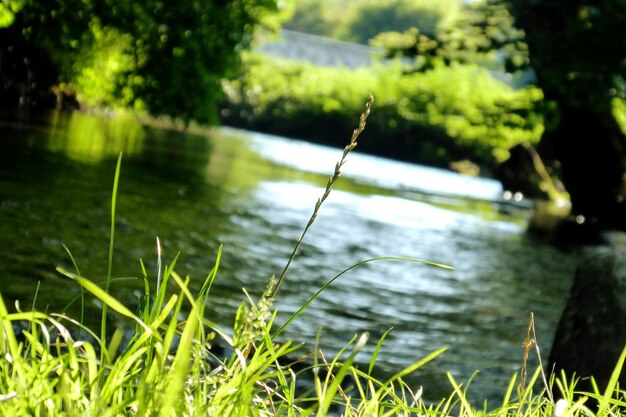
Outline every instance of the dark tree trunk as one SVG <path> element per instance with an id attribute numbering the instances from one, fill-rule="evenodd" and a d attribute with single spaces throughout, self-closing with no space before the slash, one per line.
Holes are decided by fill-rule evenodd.
<path id="1" fill-rule="evenodd" d="M 588 377 L 593 376 L 602 392 L 607 385 L 626 342 L 626 328 L 623 324 L 626 319 L 626 306 L 623 301 L 626 295 L 626 252 L 604 247 L 595 251 L 583 261 L 576 271 L 570 295 L 558 325 L 548 363 L 550 369 L 554 364 L 556 376 L 563 370 L 570 377 L 574 375 L 582 380 L 576 386 L 577 390 L 592 391 L 592 386 Z M 621 387 L 626 386 L 626 372 L 622 372 L 619 382 Z M 585 405 L 590 406 L 590 401 Z"/>
<path id="2" fill-rule="evenodd" d="M 0 108 L 9 109 L 49 109 L 55 107 L 55 96 L 50 89 L 58 80 L 58 70 L 49 58 L 49 53 L 43 50 L 25 38 L 22 33 L 25 29 L 21 24 L 19 17 L 11 27 L 0 29 Z"/>
<path id="3" fill-rule="evenodd" d="M 592 108 L 575 108 L 560 104 L 560 119 L 556 128 L 546 133 L 542 139 L 542 147 L 548 150 L 548 158 L 558 161 L 562 175 L 562 180 L 571 197 L 573 214 L 577 216 L 582 215 L 586 223 L 602 228 L 626 228 L 626 213 L 623 201 L 623 181 L 624 169 L 623 161 L 625 137 L 609 108 L 603 114 Z"/>

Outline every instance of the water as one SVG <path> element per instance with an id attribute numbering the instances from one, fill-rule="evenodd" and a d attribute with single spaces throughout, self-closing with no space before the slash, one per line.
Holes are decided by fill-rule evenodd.
<path id="1" fill-rule="evenodd" d="M 156 274 L 155 236 L 161 239 L 166 261 L 182 252 L 176 270 L 191 277 L 196 290 L 213 265 L 220 244 L 225 249 L 210 308 L 217 322 L 229 327 L 246 288 L 255 296 L 262 292 L 270 276 L 280 272 L 340 154 L 339 150 L 227 128 L 191 134 L 142 126 L 131 118 L 106 118 L 82 114 L 53 114 L 26 122 L 14 119 L 0 123 L 0 287 L 5 300 L 29 308 L 39 282 L 36 306 L 57 311 L 80 292 L 74 283 L 54 272 L 57 265 L 74 269 L 63 244 L 69 248 L 82 274 L 97 282 L 106 276 L 111 191 L 117 154 L 124 151 L 118 202 L 114 275 L 125 278 L 114 283 L 113 294 L 127 303 L 135 304 L 143 286 L 139 258 L 144 262 L 152 280 Z M 357 333 L 368 331 L 372 337 L 360 359 L 366 365 L 380 335 L 393 326 L 378 357 L 377 376 L 388 376 L 444 345 L 448 351 L 407 380 L 415 387 L 423 384 L 426 398 L 438 399 L 452 392 L 444 372 L 449 371 L 461 382 L 480 370 L 471 387 L 469 396 L 497 401 L 511 376 L 520 369 L 529 313 L 534 312 L 542 350 L 546 359 L 556 325 L 566 300 L 579 252 L 558 250 L 525 234 L 527 211 L 506 209 L 497 203 L 501 190 L 495 181 L 463 177 L 448 172 L 357 154 L 351 154 L 337 187 L 326 202 L 278 296 L 279 324 L 300 307 L 319 287 L 343 269 L 368 258 L 391 255 L 423 259 L 453 265 L 453 271 L 408 262 L 388 261 L 366 264 L 340 277 L 285 333 L 285 337 L 307 342 L 304 349 L 313 350 L 317 333 L 321 333 L 321 348 L 329 355 L 343 347 Z M 98 304 L 89 300 L 87 321 L 98 322 Z"/>

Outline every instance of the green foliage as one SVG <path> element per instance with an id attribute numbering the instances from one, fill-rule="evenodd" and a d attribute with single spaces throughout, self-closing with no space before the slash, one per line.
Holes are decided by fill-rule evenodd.
<path id="1" fill-rule="evenodd" d="M 384 123 L 378 124 L 377 117 L 372 121 L 376 139 L 364 146 L 366 151 L 416 162 L 446 166 L 453 160 L 470 159 L 487 167 L 507 157 L 509 147 L 521 142 L 536 143 L 543 130 L 542 120 L 533 109 L 542 99 L 541 91 L 531 87 L 516 91 L 505 85 L 475 65 L 500 72 L 500 77 L 508 77 L 511 85 L 521 84 L 507 72 L 523 69 L 528 62 L 528 53 L 522 32 L 513 25 L 513 19 L 505 5 L 478 1 L 469 3 L 390 0 L 342 3 L 325 0 L 323 6 L 306 1 L 298 5 L 292 22 L 294 30 L 314 27 L 318 33 L 363 42 L 370 40 L 374 46 L 388 50 L 388 57 L 404 57 L 404 68 L 362 70 L 351 72 L 347 70 L 317 69 L 298 64 L 274 63 L 272 75 L 264 72 L 262 60 L 254 59 L 239 81 L 228 84 L 229 106 L 225 120 L 246 126 L 301 137 L 326 137 L 332 144 L 332 133 L 322 132 L 306 120 L 322 120 L 326 130 L 339 129 L 345 124 L 338 113 L 353 108 L 350 97 L 359 96 L 353 88 L 362 84 L 372 88 L 379 98 L 379 112 L 385 112 Z M 335 26 L 332 33 L 324 29 Z M 407 57 L 413 60 L 407 65 Z M 294 126 L 302 127 L 299 132 Z"/>
<path id="2" fill-rule="evenodd" d="M 521 142 L 536 143 L 542 131 L 542 123 L 532 110 L 534 104 L 541 99 L 541 91 L 531 88 L 516 90 L 497 80 L 486 70 L 470 65 L 439 66 L 434 70 L 423 73 L 404 74 L 400 65 L 394 65 L 354 71 L 343 68 L 318 68 L 311 65 L 252 55 L 246 59 L 245 71 L 235 80 L 225 84 L 227 99 L 223 113 L 223 121 L 256 129 L 338 145 L 342 143 L 342 132 L 351 132 L 354 115 L 359 114 L 361 104 L 357 98 L 364 87 L 371 90 L 377 98 L 377 110 L 368 122 L 367 139 L 361 144 L 361 151 L 417 162 L 445 166 L 454 160 L 469 159 L 489 168 L 495 160 L 504 157 L 509 146 Z"/>
<path id="3" fill-rule="evenodd" d="M 431 69 L 437 62 L 454 63 L 474 63 L 504 72 L 515 72 L 528 65 L 528 53 L 522 31 L 514 26 L 513 18 L 506 7 L 501 4 L 491 4 L 484 1 L 477 1 L 465 5 L 456 18 L 442 30 L 432 33 L 413 27 L 403 32 L 393 31 L 379 34 L 370 42 L 375 46 L 387 50 L 387 56 L 415 57 L 415 70 L 421 71 Z"/>
<path id="4" fill-rule="evenodd" d="M 15 19 L 15 14 L 23 7 L 25 0 L 6 0 L 0 3 L 0 28 L 8 27 L 8 26 L 12 25 Z"/>
<path id="5" fill-rule="evenodd" d="M 503 71 L 514 72 L 528 65 L 528 53 L 522 31 L 515 27 L 513 18 L 504 4 L 494 4 L 485 0 L 462 2 L 456 0 L 436 1 L 418 1 L 396 0 L 353 2 L 346 3 L 338 0 L 326 0 L 320 1 L 304 0 L 298 2 L 293 17 L 285 23 L 285 28 L 331 37 L 374 45 L 387 50 L 389 56 L 420 57 L 415 69 L 422 70 L 430 69 L 438 62 L 475 63 Z"/>
<path id="6" fill-rule="evenodd" d="M 365 44 L 379 33 L 389 31 L 403 31 L 415 26 L 425 33 L 433 35 L 444 29 L 455 20 L 460 9 L 460 0 L 440 0 L 436 2 L 425 0 L 374 0 L 345 2 L 340 0 L 302 0 L 297 2 L 294 14 L 285 24 L 285 28 Z"/>
<path id="7" fill-rule="evenodd" d="M 466 5 L 460 18 L 440 37 L 442 46 L 441 54 L 452 62 L 484 62 L 486 58 L 493 69 L 513 73 L 528 66 L 528 52 L 523 32 L 515 26 L 513 17 L 507 8 L 501 4 L 493 4 L 483 0 L 479 0 Z"/>
<path id="8" fill-rule="evenodd" d="M 72 71 L 73 75 L 72 85 L 77 95 L 79 102 L 89 107 L 123 107 L 132 105 L 139 111 L 145 109 L 140 99 L 135 99 L 133 87 L 141 78 L 137 77 L 128 77 L 127 85 L 120 85 L 120 80 L 124 75 L 132 72 L 136 67 L 135 60 L 129 52 L 133 40 L 131 36 L 122 34 L 117 30 L 110 27 L 102 27 L 95 22 L 91 27 L 92 47 L 88 48 L 82 48 L 77 54 L 77 58 L 73 65 Z"/>
<path id="9" fill-rule="evenodd" d="M 415 59 L 413 65 L 415 70 L 423 71 L 432 68 L 444 60 L 439 58 L 440 42 L 423 33 L 418 29 L 414 27 L 404 32 L 384 32 L 379 34 L 371 40 L 372 46 L 385 50 L 386 57 L 407 57 Z"/>
<path id="10" fill-rule="evenodd" d="M 580 0 L 572 0 L 564 3 L 546 2 L 539 2 L 531 0 L 496 0 L 496 3 L 507 3 L 516 19 L 516 24 L 525 31 L 531 54 L 531 64 L 539 76 L 539 84 L 548 99 L 567 102 L 569 106 L 580 107 L 595 107 L 606 113 L 609 113 L 611 97 L 624 97 L 626 73 L 626 27 L 623 23 L 626 16 L 626 2 L 622 0 L 602 0 L 591 2 Z"/>
<path id="11" fill-rule="evenodd" d="M 78 0 L 31 0 L 19 10 L 13 6 L 14 22 L 0 30 L 1 87 L 5 93 L 1 104 L 10 107 L 46 96 L 54 85 L 66 92 L 74 92 L 87 104 L 114 106 L 133 106 L 156 115 L 166 115 L 205 122 L 215 121 L 221 78 L 233 75 L 239 62 L 238 53 L 249 45 L 255 28 L 265 24 L 276 27 L 277 21 L 272 17 L 279 11 L 276 0 L 183 1 L 170 8 L 158 0 L 123 2 L 104 0 L 89 2 Z M 3 6 L 0 15 L 6 22 L 7 8 Z M 39 60 L 48 63 L 43 69 L 36 65 Z M 42 85 L 30 86 L 33 78 Z"/>
<path id="12" fill-rule="evenodd" d="M 184 281 L 172 271 L 163 278 L 182 286 L 178 294 L 165 294 L 165 286 L 156 294 L 146 293 L 146 300 L 150 296 L 163 297 L 161 302 L 148 305 L 137 318 L 145 328 L 137 325 L 129 342 L 119 351 L 107 349 L 104 363 L 98 358 L 97 350 L 116 345 L 115 336 L 106 341 L 92 341 L 88 338 L 76 339 L 72 334 L 77 326 L 70 317 L 33 311 L 10 313 L 0 296 L 0 355 L 0 414 L 6 415 L 67 416 L 87 415 L 110 416 L 304 416 L 314 414 L 325 417 L 329 409 L 344 409 L 350 413 L 369 412 L 380 413 L 421 412 L 428 409 L 420 397 L 402 382 L 402 377 L 436 358 L 444 349 L 439 349 L 384 383 L 360 371 L 352 362 L 367 341 L 366 334 L 354 340 L 329 363 L 320 351 L 314 352 L 310 364 L 302 367 L 286 365 L 294 355 L 301 354 L 302 347 L 288 342 L 279 344 L 272 339 L 269 331 L 273 319 L 261 305 L 265 300 L 241 307 L 241 328 L 235 329 L 235 339 L 246 332 L 245 344 L 237 346 L 231 338 L 212 326 L 200 311 L 205 298 L 188 298 Z M 218 332 L 234 353 L 218 358 L 211 350 Z M 193 307 L 186 321 L 178 321 L 184 303 Z M 359 386 L 346 395 L 346 376 Z M 28 328 L 16 334 L 13 323 L 24 323 Z M 314 389 L 304 391 L 295 385 L 304 381 Z"/>
<path id="13" fill-rule="evenodd" d="M 381 32 L 396 31 L 404 31 L 416 26 L 420 31 L 433 36 L 443 29 L 455 19 L 460 8 L 459 0 L 440 0 L 436 2 L 425 0 L 416 1 L 402 0 L 367 0 L 356 4 L 348 13 L 345 26 L 339 33 L 342 38 L 361 43 L 366 43 Z"/>
<path id="14" fill-rule="evenodd" d="M 293 14 L 289 19 L 284 22 L 283 27 L 287 29 L 328 37 L 336 37 L 337 28 L 341 26 L 345 20 L 345 13 L 340 12 L 345 5 L 336 0 L 298 0 Z"/>

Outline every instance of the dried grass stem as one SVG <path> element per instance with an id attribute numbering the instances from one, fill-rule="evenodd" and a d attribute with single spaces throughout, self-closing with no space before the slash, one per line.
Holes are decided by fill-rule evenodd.
<path id="1" fill-rule="evenodd" d="M 337 181 L 341 174 L 341 170 L 347 159 L 349 153 L 356 148 L 358 138 L 365 128 L 367 119 L 370 113 L 371 107 L 374 101 L 374 95 L 370 93 L 363 112 L 360 117 L 358 126 L 353 132 L 349 144 L 345 146 L 341 159 L 336 164 L 333 174 L 329 179 L 323 194 L 316 202 L 313 212 L 296 243 L 292 252 L 275 285 L 270 293 L 271 298 L 274 298 L 280 286 L 285 278 L 289 268 L 299 249 L 309 229 L 315 221 L 317 217 L 320 208 L 329 195 L 335 182 Z"/>

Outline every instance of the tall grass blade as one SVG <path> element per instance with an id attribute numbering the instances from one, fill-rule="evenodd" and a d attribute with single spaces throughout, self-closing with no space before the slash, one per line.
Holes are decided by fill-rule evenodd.
<path id="1" fill-rule="evenodd" d="M 9 314 L 3 299 L 3 298 L 0 292 L 0 320 L 2 323 L 2 327 L 3 333 L 1 338 L 0 336 L 0 348 L 3 350 L 7 350 L 11 355 L 15 355 L 18 351 L 18 344 L 15 335 L 13 327 L 9 318 Z"/>
<path id="2" fill-rule="evenodd" d="M 196 300 L 189 289 L 187 284 L 188 282 L 188 278 L 184 281 L 176 272 L 172 271 L 171 275 L 172 277 L 180 288 L 182 292 L 194 308 L 193 307 L 189 315 L 194 314 L 198 322 L 201 322 L 202 320 L 199 309 L 197 308 L 197 304 Z"/>
<path id="3" fill-rule="evenodd" d="M 372 372 L 379 352 L 382 347 L 382 345 L 387 336 L 391 331 L 394 327 L 390 328 L 386 331 L 384 333 L 378 341 L 371 358 L 369 365 L 368 371 L 368 375 L 371 375 Z"/>
<path id="4" fill-rule="evenodd" d="M 447 376 L 454 389 L 455 392 L 461 402 L 462 407 L 459 415 L 470 417 L 474 417 L 474 412 L 473 414 L 472 408 L 468 401 L 466 397 L 466 393 L 462 390 L 460 385 L 456 382 L 454 378 L 450 372 L 447 372 Z"/>
<path id="5" fill-rule="evenodd" d="M 616 387 L 619 381 L 619 378 L 626 359 L 626 345 L 621 354 L 613 371 L 610 379 L 602 397 L 600 401 L 598 411 L 596 415 L 599 417 L 603 417 L 607 412 Z"/>
<path id="6" fill-rule="evenodd" d="M 65 270 L 61 267 L 57 267 L 57 271 L 62 274 L 75 281 L 92 294 L 103 302 L 103 307 L 107 306 L 122 315 L 132 319 L 145 329 L 148 333 L 152 334 L 153 332 L 151 328 L 119 301 L 110 295 L 96 284 L 86 278 L 78 276 Z M 102 341 L 107 340 L 104 337 Z"/>
<path id="7" fill-rule="evenodd" d="M 447 350 L 447 347 L 442 347 L 432 352 L 423 358 L 415 362 L 404 369 L 389 379 L 379 391 L 379 394 L 381 394 L 384 387 L 389 386 L 395 381 L 409 374 L 422 367 L 442 354 Z"/>
<path id="8" fill-rule="evenodd" d="M 5 319 L 9 321 L 31 321 L 33 322 L 37 320 L 45 320 L 49 317 L 47 314 L 33 311 L 31 312 L 25 312 L 11 313 L 3 317 L 0 312 L 0 318 Z"/>
<path id="9" fill-rule="evenodd" d="M 75 270 L 77 275 L 80 275 L 80 272 L 77 263 L 70 250 L 63 242 L 62 246 L 67 253 L 70 259 Z"/>
<path id="10" fill-rule="evenodd" d="M 162 253 L 160 241 L 158 236 L 156 237 L 157 251 L 157 278 L 156 293 L 159 293 L 161 283 L 162 257 Z"/>
<path id="11" fill-rule="evenodd" d="M 340 365 L 339 370 L 328 388 L 324 393 L 321 405 L 317 413 L 317 417 L 324 417 L 328 415 L 328 410 L 335 398 L 336 394 L 340 388 L 341 383 L 347 374 L 354 360 L 357 355 L 367 342 L 368 337 L 368 333 L 363 333 L 357 340 L 354 350 L 351 353 L 346 361 Z M 328 376 L 331 377 L 334 366 L 331 365 Z"/>
<path id="12" fill-rule="evenodd" d="M 104 291 L 108 294 L 112 275 L 113 253 L 114 249 L 115 231 L 115 217 L 117 197 L 119 178 L 121 170 L 122 153 L 120 153 L 118 157 L 114 179 L 111 203 L 111 215 L 110 236 L 109 245 L 108 262 L 107 273 Z M 105 303 L 102 308 L 101 323 L 101 341 L 106 340 L 106 328 L 107 306 Z"/>
<path id="13" fill-rule="evenodd" d="M 122 342 L 124 333 L 121 329 L 117 328 L 112 336 L 107 348 L 108 356 L 113 361 Z"/>
<path id="14" fill-rule="evenodd" d="M 505 408 L 510 402 L 511 397 L 515 387 L 515 385 L 517 378 L 517 374 L 513 374 L 513 375 L 510 381 L 504 396 L 503 398 L 502 407 Z"/>
<path id="15" fill-rule="evenodd" d="M 179 344 L 170 373 L 164 403 L 158 415 L 166 417 L 183 414 L 175 407 L 181 400 L 184 390 L 184 386 L 192 353 L 193 342 L 199 325 L 197 307 L 194 302 L 191 312 L 183 330 Z"/>
<path id="16" fill-rule="evenodd" d="M 81 275 L 81 274 L 76 261 L 71 252 L 69 248 L 63 243 L 62 245 L 64 249 L 67 253 L 72 263 L 75 270 L 76 275 Z M 84 316 L 85 308 L 84 297 L 84 293 L 81 289 L 80 294 L 81 305 L 80 310 L 80 322 L 84 324 Z M 80 339 L 82 332 L 82 327 L 79 330 L 78 338 Z"/>
<path id="17" fill-rule="evenodd" d="M 205 300 L 209 293 L 217 275 L 219 267 L 221 260 L 223 245 L 220 245 L 217 253 L 216 260 L 214 266 L 210 272 L 205 280 L 201 289 L 198 296 L 198 299 Z"/>
<path id="18" fill-rule="evenodd" d="M 310 304 L 323 292 L 337 279 L 346 273 L 356 268 L 372 262 L 383 261 L 403 261 L 420 263 L 445 269 L 453 270 L 454 268 L 450 266 L 442 264 L 412 258 L 391 256 L 387 256 L 385 257 L 378 257 L 365 260 L 355 264 L 345 269 L 340 272 L 327 282 L 298 309 L 272 336 L 273 339 L 282 333 L 303 311 L 307 309 Z"/>

